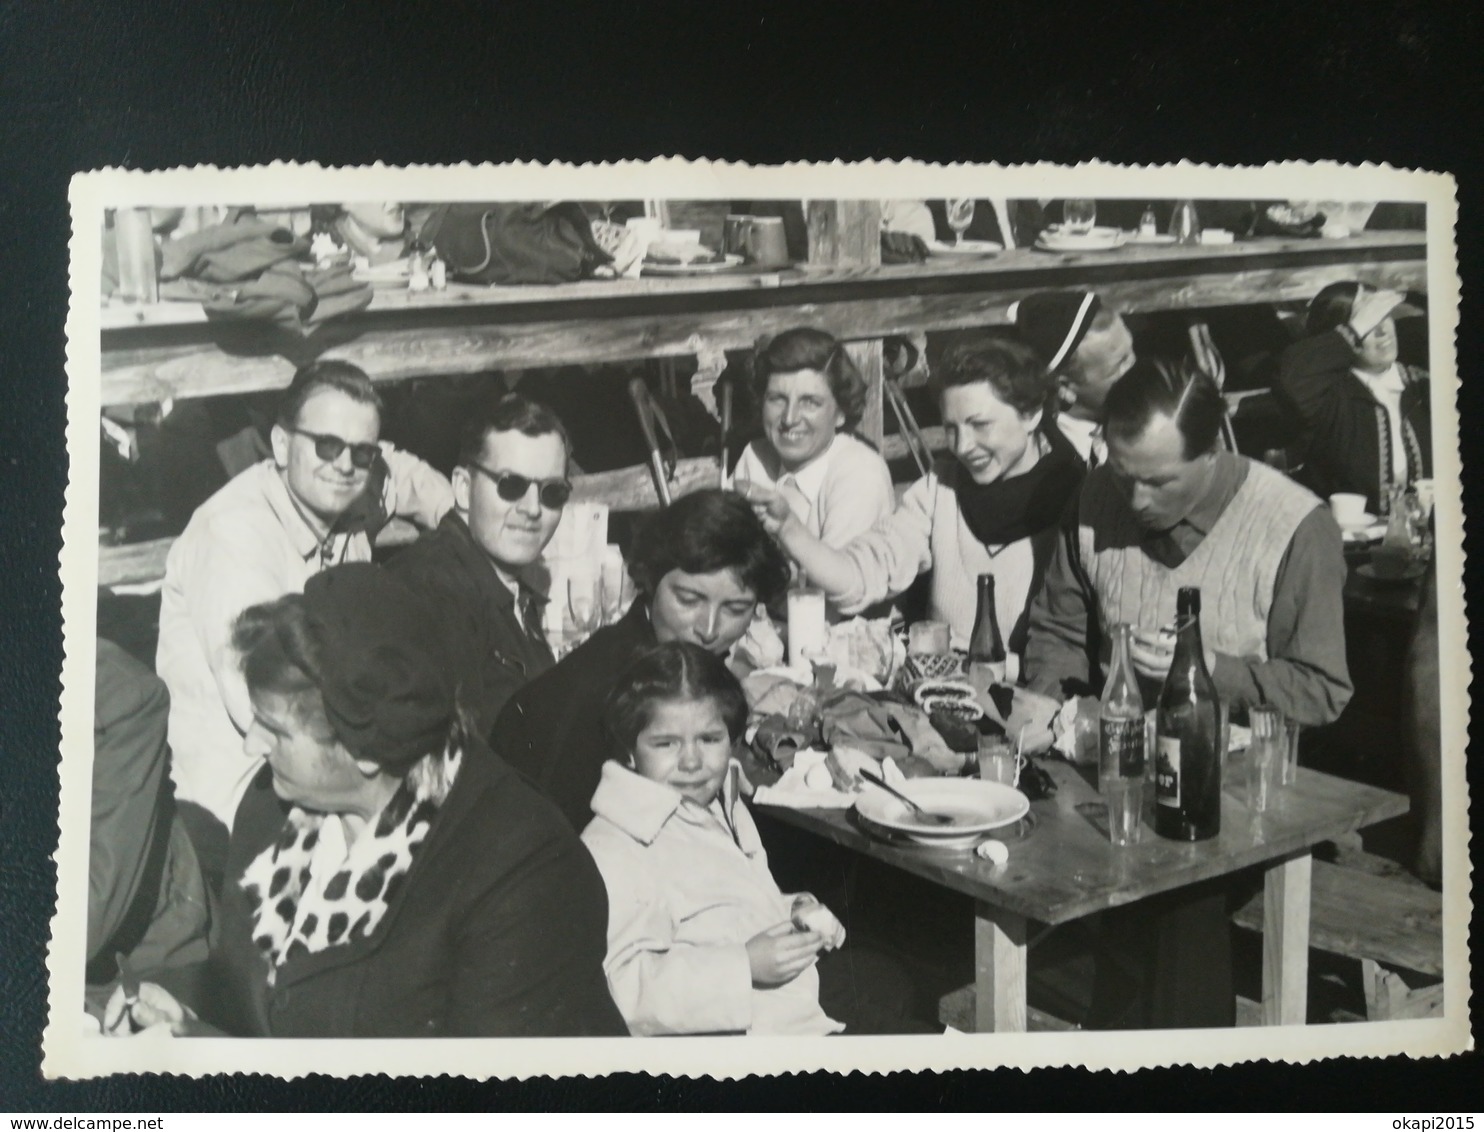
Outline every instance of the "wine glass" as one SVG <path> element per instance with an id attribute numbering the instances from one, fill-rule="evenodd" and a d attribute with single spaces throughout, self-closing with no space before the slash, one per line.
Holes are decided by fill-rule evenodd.
<path id="1" fill-rule="evenodd" d="M 567 605 L 573 627 L 581 640 L 585 640 L 603 623 L 604 607 L 604 590 L 601 574 L 595 573 L 570 577 L 567 582 Z"/>
<path id="2" fill-rule="evenodd" d="M 975 202 L 971 199 L 950 199 L 945 202 L 948 225 L 955 234 L 955 245 L 961 244 L 964 232 L 970 227 L 973 220 L 975 211 Z"/>
<path id="3" fill-rule="evenodd" d="M 1081 236 L 1090 233 L 1094 227 L 1096 216 L 1095 202 L 1089 198 L 1068 199 L 1064 204 L 1063 229 L 1068 235 Z"/>

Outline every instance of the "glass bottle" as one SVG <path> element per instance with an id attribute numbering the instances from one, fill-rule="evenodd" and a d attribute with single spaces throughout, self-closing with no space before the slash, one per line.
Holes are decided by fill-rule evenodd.
<path id="1" fill-rule="evenodd" d="M 1201 227 L 1194 202 L 1190 200 L 1182 200 L 1176 206 L 1170 224 L 1170 234 L 1174 236 L 1178 244 L 1198 244 L 1200 240 Z"/>
<path id="2" fill-rule="evenodd" d="M 1113 656 L 1099 705 L 1100 784 L 1104 779 L 1143 778 L 1145 771 L 1145 727 L 1143 702 L 1132 660 L 1132 625 L 1120 622 L 1115 628 Z"/>
<path id="3" fill-rule="evenodd" d="M 995 579 L 993 574 L 983 573 L 978 576 L 977 589 L 978 594 L 976 617 L 969 644 L 968 657 L 971 674 L 977 665 L 988 670 L 991 683 L 1001 683 L 1004 678 L 1007 655 L 997 618 L 995 594 Z"/>
<path id="4" fill-rule="evenodd" d="M 1151 204 L 1144 209 L 1139 222 L 1139 234 L 1144 237 L 1155 237 L 1158 233 L 1158 226 L 1155 212 Z"/>
<path id="5" fill-rule="evenodd" d="M 1221 782 L 1221 704 L 1205 661 L 1200 622 L 1200 589 L 1182 586 L 1177 595 L 1177 638 L 1171 667 L 1158 700 L 1157 724 L 1155 832 L 1173 840 L 1196 841 L 1215 837 L 1220 831 Z"/>

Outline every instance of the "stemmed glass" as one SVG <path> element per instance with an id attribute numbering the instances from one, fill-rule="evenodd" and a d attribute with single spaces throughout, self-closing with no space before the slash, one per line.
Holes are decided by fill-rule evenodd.
<path id="1" fill-rule="evenodd" d="M 567 605 L 573 627 L 582 642 L 604 623 L 604 588 L 601 573 L 595 573 L 570 577 L 567 582 Z"/>
<path id="2" fill-rule="evenodd" d="M 972 223 L 975 211 L 975 202 L 971 199 L 950 199 L 945 202 L 948 225 L 955 235 L 955 245 L 960 244 L 964 233 Z"/>

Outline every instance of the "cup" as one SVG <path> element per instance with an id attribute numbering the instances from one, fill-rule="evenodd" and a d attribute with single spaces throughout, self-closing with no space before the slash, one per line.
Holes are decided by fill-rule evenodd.
<path id="1" fill-rule="evenodd" d="M 925 620 L 914 623 L 909 627 L 908 640 L 908 655 L 940 655 L 949 653 L 951 649 L 949 627 L 946 623 L 939 621 Z"/>
<path id="2" fill-rule="evenodd" d="M 1296 782 L 1300 741 L 1302 726 L 1299 722 L 1287 718 L 1284 722 L 1284 732 L 1282 784 L 1286 786 L 1292 785 Z"/>
<path id="3" fill-rule="evenodd" d="M 1286 761 L 1286 732 L 1283 718 L 1274 708 L 1253 708 L 1248 712 L 1251 731 L 1245 766 L 1248 806 L 1254 813 L 1264 813 L 1270 809 L 1284 780 Z"/>
<path id="4" fill-rule="evenodd" d="M 977 739 L 976 752 L 979 777 L 983 780 L 997 782 L 1014 787 L 1018 781 L 1020 762 L 1013 743 L 1008 737 L 982 734 Z"/>
<path id="5" fill-rule="evenodd" d="M 1063 231 L 1070 235 L 1086 235 L 1092 231 L 1096 217 L 1096 208 L 1093 199 L 1070 199 L 1065 202 L 1063 217 Z"/>
<path id="6" fill-rule="evenodd" d="M 747 261 L 758 267 L 775 268 L 788 266 L 790 262 L 784 223 L 782 217 L 753 217 L 747 229 L 746 254 Z"/>
<path id="7" fill-rule="evenodd" d="M 727 214 L 723 224 L 723 250 L 724 254 L 748 256 L 748 240 L 751 227 L 755 218 L 745 214 Z"/>
<path id="8" fill-rule="evenodd" d="M 1355 527 L 1363 524 L 1366 513 L 1366 496 L 1356 493 L 1337 493 L 1329 495 L 1329 501 L 1332 513 L 1337 523 L 1342 527 Z"/>
<path id="9" fill-rule="evenodd" d="M 1108 807 L 1108 825 L 1110 842 L 1117 847 L 1138 843 L 1144 796 L 1144 777 L 1110 777 L 1102 783 L 1100 791 Z"/>
<path id="10" fill-rule="evenodd" d="M 790 590 L 787 597 L 788 662 L 790 667 L 808 669 L 811 655 L 823 653 L 827 646 L 825 595 L 820 589 L 804 587 Z"/>

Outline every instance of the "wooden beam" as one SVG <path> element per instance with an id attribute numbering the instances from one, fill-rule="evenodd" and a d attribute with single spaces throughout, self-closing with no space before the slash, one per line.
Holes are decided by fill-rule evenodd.
<path id="1" fill-rule="evenodd" d="M 807 217 L 810 265 L 837 268 L 876 268 L 880 266 L 881 209 L 878 201 L 810 201 Z M 880 339 L 852 343 L 846 349 L 866 382 L 866 402 L 859 430 L 864 438 L 879 446 L 883 437 L 883 351 Z"/>
<path id="2" fill-rule="evenodd" d="M 571 303 L 570 317 L 524 322 L 494 322 L 378 329 L 373 318 L 364 334 L 323 354 L 356 363 L 378 381 L 488 372 L 495 369 L 532 368 L 691 354 L 690 337 L 699 334 L 724 349 L 748 349 L 758 336 L 808 323 L 852 342 L 893 334 L 1005 323 L 1009 303 L 1041 288 L 1033 279 L 1029 285 L 871 297 L 871 286 L 837 288 L 839 297 L 813 303 L 811 288 L 788 288 L 794 305 L 695 307 L 674 312 L 586 317 L 582 303 Z M 102 403 L 110 405 L 283 389 L 292 377 L 293 364 L 278 356 L 236 357 L 208 340 L 187 346 L 145 328 L 103 343 Z M 1349 263 L 1312 268 L 1290 267 L 1250 273 L 1202 275 L 1179 281 L 1139 279 L 1099 284 L 1105 301 L 1126 310 L 1168 309 L 1307 299 L 1328 282 L 1354 278 L 1379 287 L 1416 288 L 1425 285 L 1425 263 L 1408 261 L 1365 265 Z M 784 290 L 747 292 L 754 298 L 778 299 Z M 481 317 L 493 317 L 490 308 L 480 308 Z"/>
<path id="3" fill-rule="evenodd" d="M 1310 895 L 1313 857 L 1306 851 L 1268 868 L 1264 878 L 1264 895 L 1262 1005 L 1263 1022 L 1267 1025 L 1304 1025 L 1307 1019 L 1307 991 Z"/>
<path id="4" fill-rule="evenodd" d="M 976 968 L 975 985 L 975 1030 L 979 1032 L 1024 1032 L 1027 1028 L 1026 980 L 1027 970 L 1026 920 L 1022 916 L 979 903 L 976 910 L 975 929 Z"/>

